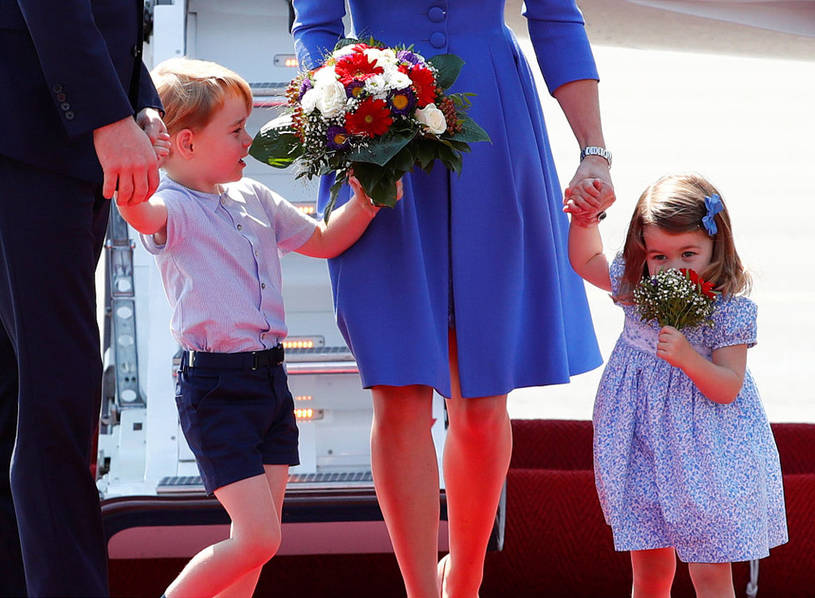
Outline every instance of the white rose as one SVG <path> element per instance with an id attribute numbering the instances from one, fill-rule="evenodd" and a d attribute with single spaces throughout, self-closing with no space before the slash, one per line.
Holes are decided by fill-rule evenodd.
<path id="1" fill-rule="evenodd" d="M 385 68 L 392 67 L 397 64 L 396 54 L 391 48 L 386 48 L 381 50 L 377 49 L 369 49 L 364 51 L 371 61 L 376 60 L 377 66 Z M 371 51 L 371 55 L 367 53 Z"/>
<path id="2" fill-rule="evenodd" d="M 338 59 L 344 56 L 350 55 L 350 54 L 354 53 L 354 49 L 355 45 L 353 44 L 348 44 L 337 50 L 332 53 L 332 57 Z"/>
<path id="3" fill-rule="evenodd" d="M 318 97 L 318 93 L 315 88 L 311 88 L 303 95 L 300 101 L 303 110 L 305 114 L 310 114 L 315 109 Z"/>
<path id="4" fill-rule="evenodd" d="M 332 82 L 337 81 L 338 78 L 335 71 L 333 66 L 324 66 L 318 70 L 312 75 L 312 79 L 316 86 L 318 84 L 323 84 Z"/>
<path id="5" fill-rule="evenodd" d="M 396 69 L 387 69 L 384 74 L 387 86 L 392 89 L 403 89 L 410 86 L 412 82 L 410 78 L 407 74 L 401 72 Z"/>
<path id="6" fill-rule="evenodd" d="M 365 80 L 364 85 L 365 91 L 376 99 L 383 99 L 387 96 L 388 88 L 386 81 L 383 75 L 373 75 Z"/>
<path id="7" fill-rule="evenodd" d="M 447 124 L 444 115 L 433 103 L 426 105 L 426 107 L 415 110 L 415 117 L 428 131 L 434 134 L 439 135 L 445 132 L 447 128 Z"/>
<path id="8" fill-rule="evenodd" d="M 347 97 L 344 86 L 338 81 L 334 80 L 326 83 L 315 86 L 314 90 L 317 90 L 318 96 L 316 102 L 316 107 L 324 117 L 329 118 L 338 116 L 344 112 Z"/>

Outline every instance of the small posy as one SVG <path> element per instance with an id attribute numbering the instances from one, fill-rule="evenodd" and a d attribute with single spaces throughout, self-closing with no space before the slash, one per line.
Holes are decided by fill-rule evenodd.
<path id="1" fill-rule="evenodd" d="M 283 115 L 267 123 L 255 138 L 249 153 L 262 162 L 282 169 L 292 164 L 300 168 L 299 176 L 313 177 L 333 173 L 336 178 L 331 188 L 331 200 L 325 210 L 326 221 L 340 189 L 352 172 L 376 205 L 393 207 L 396 201 L 396 182 L 417 165 L 429 172 L 438 159 L 451 171 L 460 172 L 463 152 L 469 151 L 469 143 L 489 140 L 487 133 L 465 114 L 470 105 L 467 93 L 445 93 L 458 77 L 463 61 L 456 56 L 445 54 L 426 59 L 410 48 L 388 47 L 372 39 L 364 41 L 341 39 L 319 67 L 302 73 L 289 84 L 286 93 L 288 102 Z"/>
<path id="2" fill-rule="evenodd" d="M 678 330 L 704 325 L 712 325 L 711 317 L 718 293 L 713 290 L 713 284 L 700 277 L 693 269 L 664 269 L 651 276 L 645 276 L 633 292 L 633 297 L 643 321 L 656 320 L 660 326 L 672 326 Z"/>

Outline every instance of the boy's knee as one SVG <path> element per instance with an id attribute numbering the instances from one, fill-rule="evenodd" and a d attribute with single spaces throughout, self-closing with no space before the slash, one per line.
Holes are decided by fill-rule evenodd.
<path id="1" fill-rule="evenodd" d="M 281 540 L 281 531 L 279 525 L 269 525 L 265 526 L 260 526 L 252 531 L 252 535 L 243 543 L 245 553 L 253 568 L 262 565 L 272 558 L 277 552 L 280 546 Z"/>

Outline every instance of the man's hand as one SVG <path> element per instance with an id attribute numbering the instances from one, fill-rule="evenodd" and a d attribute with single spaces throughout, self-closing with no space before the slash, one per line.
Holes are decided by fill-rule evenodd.
<path id="1" fill-rule="evenodd" d="M 109 199 L 117 192 L 117 202 L 122 205 L 136 205 L 148 199 L 156 189 L 159 181 L 157 157 L 147 134 L 139 128 L 134 118 L 128 117 L 94 130 L 93 137 L 95 149 L 104 173 L 103 196 Z"/>

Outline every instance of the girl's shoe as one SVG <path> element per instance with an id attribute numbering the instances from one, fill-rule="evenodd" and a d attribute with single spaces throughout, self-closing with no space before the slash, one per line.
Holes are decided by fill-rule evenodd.
<path id="1" fill-rule="evenodd" d="M 438 562 L 437 567 L 437 576 L 438 590 L 440 598 L 443 597 L 444 583 L 445 581 L 447 565 L 449 560 L 449 554 L 447 554 Z"/>

